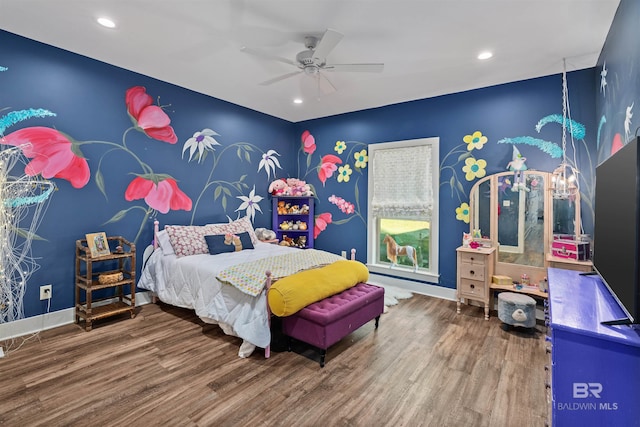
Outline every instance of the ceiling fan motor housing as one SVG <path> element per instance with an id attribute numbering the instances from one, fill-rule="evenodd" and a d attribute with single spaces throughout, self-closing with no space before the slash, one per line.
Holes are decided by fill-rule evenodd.
<path id="1" fill-rule="evenodd" d="M 313 50 L 308 50 L 300 52 L 296 56 L 296 61 L 300 64 L 300 68 L 302 68 L 306 74 L 314 74 L 318 73 L 319 69 L 325 64 L 325 61 L 319 62 L 313 58 L 314 52 Z"/>

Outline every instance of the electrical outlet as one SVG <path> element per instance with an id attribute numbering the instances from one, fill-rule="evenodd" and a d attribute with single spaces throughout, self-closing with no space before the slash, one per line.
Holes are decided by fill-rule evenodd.
<path id="1" fill-rule="evenodd" d="M 49 283 L 49 285 L 44 285 L 40 287 L 40 300 L 44 300 L 49 299 L 52 297 L 52 287 Z"/>

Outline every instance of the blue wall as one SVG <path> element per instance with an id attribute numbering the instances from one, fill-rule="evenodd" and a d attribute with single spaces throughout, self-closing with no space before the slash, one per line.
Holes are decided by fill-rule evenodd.
<path id="1" fill-rule="evenodd" d="M 74 307 L 74 256 L 75 240 L 84 238 L 85 233 L 102 231 L 111 236 L 122 236 L 138 244 L 138 266 L 144 249 L 152 239 L 152 220 L 155 215 L 162 224 L 201 224 L 244 216 L 245 212 L 235 212 L 243 201 L 238 196 L 248 197 L 255 184 L 255 194 L 264 198 L 259 204 L 264 214 L 256 213 L 254 226 L 270 227 L 270 201 L 267 197 L 268 182 L 274 174 L 271 168 L 269 180 L 264 168 L 258 169 L 263 154 L 272 149 L 280 154 L 279 161 L 283 169 L 276 169 L 277 177 L 286 176 L 283 171 L 292 168 L 293 159 L 290 153 L 294 137 L 292 125 L 288 122 L 81 56 L 0 31 L 0 95 L 0 118 L 5 141 L 12 140 L 12 132 L 31 127 L 45 127 L 62 132 L 77 141 L 91 173 L 89 183 L 75 189 L 68 180 L 53 178 L 58 188 L 53 194 L 37 234 L 44 240 L 34 241 L 32 254 L 41 267 L 29 280 L 24 299 L 25 317 L 42 314 L 47 304 L 39 300 L 39 285 L 53 283 L 52 311 Z M 131 180 L 144 172 L 141 161 L 160 178 L 170 175 L 192 203 L 192 210 L 171 210 L 164 215 L 155 211 L 142 200 L 126 201 L 124 195 Z M 163 106 L 177 137 L 175 144 L 155 140 L 139 130 L 126 131 L 133 126 L 125 104 L 125 91 L 134 86 L 143 86 L 154 101 Z M 184 144 L 193 134 L 207 128 L 217 132 L 216 140 L 220 144 L 201 161 L 189 160 L 189 150 L 182 156 Z M 8 113 L 29 109 L 45 109 L 56 115 L 42 118 L 31 118 L 12 124 L 7 122 Z M 22 168 L 13 172 L 16 177 L 24 173 Z M 216 199 L 216 188 L 224 189 Z M 99 185 L 97 178 L 101 175 L 104 183 Z M 214 155 L 219 161 L 214 168 Z"/>
<path id="2" fill-rule="evenodd" d="M 545 122 L 562 116 L 562 75 L 546 77 L 455 94 L 394 105 L 294 124 L 298 136 L 307 129 L 315 138 L 317 149 L 312 165 L 320 161 L 320 157 L 330 153 L 337 155 L 334 149 L 337 141 L 345 141 L 348 147 L 366 148 L 366 144 L 427 137 L 440 137 L 440 285 L 455 289 L 456 275 L 455 250 L 461 243 L 463 231 L 469 231 L 468 221 L 456 219 L 456 208 L 469 201 L 469 191 L 477 179 L 467 181 L 463 171 L 464 161 L 458 161 L 459 154 L 468 153 L 464 137 L 479 130 L 488 140 L 481 149 L 472 151 L 472 156 L 487 161 L 486 174 L 504 172 L 512 157 L 514 144 L 527 160 L 527 168 L 551 172 L 560 162 L 560 158 L 554 158 L 538 146 L 511 142 L 524 140 L 534 143 L 536 138 L 562 146 L 562 122 Z M 318 236 L 317 247 L 337 253 L 349 245 L 356 247 L 359 261 L 366 261 L 366 223 L 362 219 L 367 217 L 366 167 L 360 173 L 353 172 L 348 183 L 338 181 L 335 175 L 323 185 L 312 175 L 307 178 L 317 189 L 316 214 L 329 212 L 334 222 L 350 221 L 336 225 L 331 224 Z M 594 69 L 569 73 L 568 80 L 572 118 L 586 127 L 586 137 L 575 141 L 581 169 L 581 191 L 588 193 L 592 185 L 591 173 L 595 165 L 590 164 L 595 142 Z M 334 194 L 359 206 L 358 213 L 347 215 L 327 200 Z M 583 212 L 586 233 L 591 233 L 592 212 L 587 202 Z M 341 157 L 343 163 L 350 163 L 353 170 L 353 158 L 345 151 Z M 535 128 L 540 120 L 542 124 L 539 134 Z M 304 154 L 298 161 L 304 166 Z M 408 170 L 406 179 L 412 179 Z M 568 146 L 568 156 L 573 153 Z"/>
<path id="3" fill-rule="evenodd" d="M 294 124 L 71 53 L 0 31 L 0 66 L 8 68 L 0 73 L 0 93 L 2 97 L 0 119 L 9 112 L 38 107 L 56 113 L 55 117 L 31 118 L 4 128 L 5 138 L 21 129 L 38 126 L 56 129 L 73 138 L 85 157 L 91 174 L 87 184 L 75 189 L 66 179 L 53 178 L 59 190 L 54 193 L 37 234 L 45 240 L 34 242 L 33 254 L 42 268 L 30 278 L 24 300 L 26 318 L 43 313 L 47 306 L 37 298 L 39 285 L 53 283 L 52 311 L 73 307 L 75 239 L 84 238 L 85 233 L 101 231 L 135 240 L 140 255 L 152 236 L 152 220 L 155 215 L 162 224 L 201 224 L 246 214 L 236 211 L 255 185 L 255 196 L 263 197 L 253 225 L 270 227 L 270 207 L 267 188 L 275 173 L 259 166 L 263 154 L 274 149 L 282 168 L 274 170 L 277 177 L 299 177 L 313 185 L 317 193 L 316 214 L 331 214 L 331 222 L 319 233 L 316 247 L 338 253 L 347 247 L 356 247 L 359 261 L 366 260 L 366 166 L 357 168 L 353 155 L 373 143 L 436 136 L 440 138 L 441 185 L 440 198 L 440 286 L 455 288 L 455 250 L 468 226 L 464 218 L 456 219 L 456 209 L 468 201 L 468 193 L 476 178 L 467 181 L 458 155 L 468 153 L 464 137 L 480 131 L 488 140 L 481 149 L 472 150 L 472 158 L 486 160 L 486 174 L 504 171 L 511 158 L 514 138 L 523 137 L 517 145 L 531 169 L 552 171 L 560 161 L 538 147 L 521 142 L 540 140 L 561 144 L 561 125 L 544 119 L 562 114 L 561 75 L 552 76 L 429 99 L 421 100 Z M 192 210 L 170 210 L 165 214 L 156 212 L 143 200 L 124 200 L 125 189 L 136 175 L 144 172 L 146 167 L 163 180 L 169 174 L 192 203 Z M 178 139 L 175 144 L 159 141 L 136 129 L 126 132 L 133 125 L 125 106 L 125 91 L 140 85 L 162 107 Z M 580 160 L 595 152 L 596 134 L 594 68 L 568 74 L 572 117 L 586 126 L 586 136 L 577 142 Z M 218 146 L 201 161 L 189 159 L 189 151 L 182 155 L 184 145 L 193 134 L 207 128 L 217 132 Z M 323 184 L 317 175 L 321 159 L 331 153 L 353 172 L 339 183 L 337 170 Z M 328 199 L 332 194 L 354 205 L 354 213 L 344 213 Z M 315 144 L 312 154 L 305 152 L 301 138 L 307 130 Z M 581 164 L 584 180 L 589 185 L 594 164 Z M 344 141 L 346 148 L 341 154 L 335 150 L 337 141 Z M 543 119 L 539 134 L 535 125 Z"/>
<path id="4" fill-rule="evenodd" d="M 596 67 L 596 84 L 597 91 L 596 114 L 599 128 L 598 149 L 598 163 L 603 161 L 629 141 L 637 134 L 640 123 L 638 110 L 640 109 L 640 38 L 638 34 L 638 22 L 640 22 L 640 2 L 632 0 L 622 0 L 619 6 Z"/>

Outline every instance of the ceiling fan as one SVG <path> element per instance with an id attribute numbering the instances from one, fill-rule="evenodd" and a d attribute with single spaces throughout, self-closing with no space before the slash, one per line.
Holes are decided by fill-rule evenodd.
<path id="1" fill-rule="evenodd" d="M 264 81 L 260 85 L 267 86 L 297 75 L 302 74 L 316 78 L 318 83 L 319 90 L 325 94 L 333 92 L 337 89 L 323 73 L 324 71 L 335 72 L 382 72 L 384 68 L 384 63 L 365 63 L 343 64 L 333 64 L 327 63 L 326 59 L 329 54 L 343 38 L 344 34 L 332 29 L 327 29 L 322 37 L 319 39 L 313 36 L 305 36 L 305 43 L 306 50 L 299 52 L 296 56 L 295 61 L 285 58 L 268 54 L 261 51 L 245 47 L 241 49 L 244 52 L 258 56 L 262 58 L 282 62 L 297 67 L 298 70 Z"/>

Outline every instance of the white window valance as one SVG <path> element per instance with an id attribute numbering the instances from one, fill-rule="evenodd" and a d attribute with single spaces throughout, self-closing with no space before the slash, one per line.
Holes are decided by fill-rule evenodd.
<path id="1" fill-rule="evenodd" d="M 373 193 L 371 201 L 372 214 L 376 217 L 401 217 L 430 219 L 433 207 L 432 162 L 432 147 L 428 145 L 418 145 L 393 148 L 376 149 L 373 153 L 373 159 L 369 161 L 374 165 L 370 173 L 373 173 Z"/>

